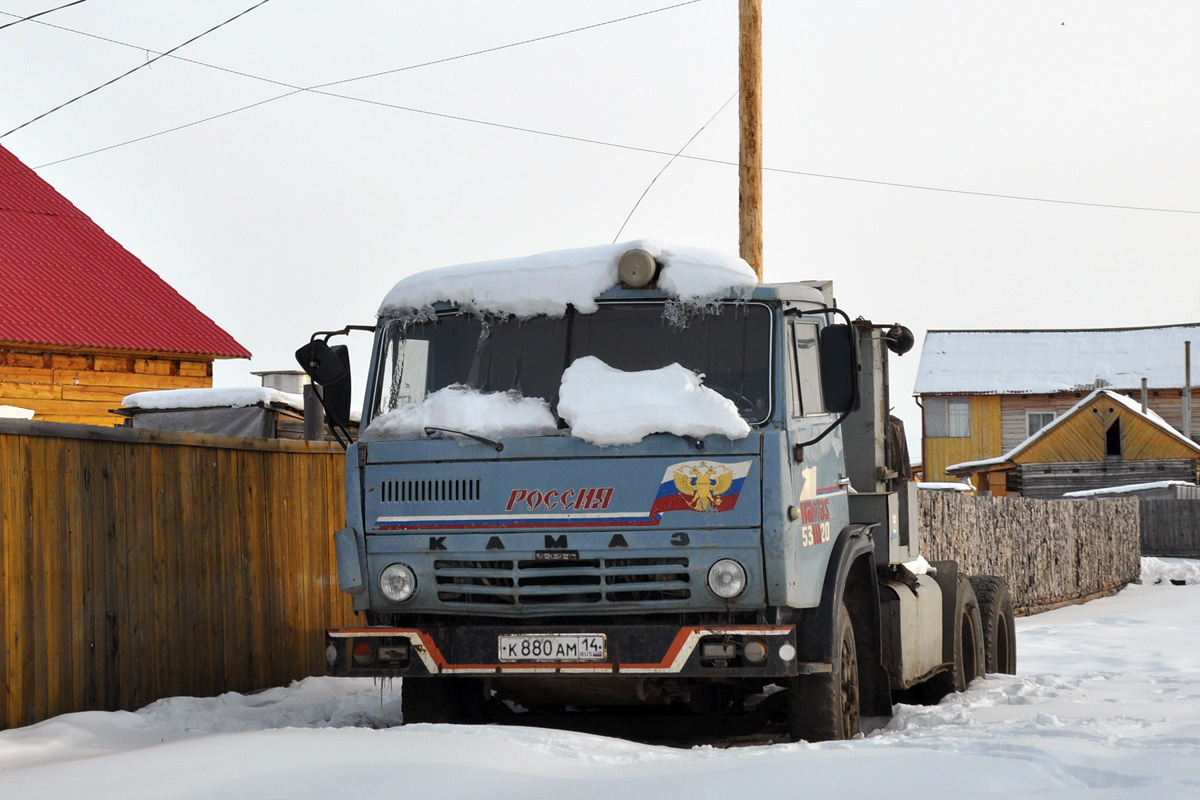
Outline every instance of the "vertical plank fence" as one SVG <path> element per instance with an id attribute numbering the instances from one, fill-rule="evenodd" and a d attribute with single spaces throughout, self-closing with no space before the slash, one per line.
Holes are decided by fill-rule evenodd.
<path id="1" fill-rule="evenodd" d="M 1144 554 L 1155 556 L 1200 558 L 1200 500 L 1188 499 L 1143 499 L 1141 503 L 1142 523 L 1142 547 Z"/>
<path id="2" fill-rule="evenodd" d="M 927 558 L 956 560 L 968 574 L 992 574 L 1006 578 L 1017 613 L 1028 614 L 1110 593 L 1140 577 L 1139 503 L 1137 499 L 1074 501 L 1032 499 L 1017 497 L 967 496 L 939 492 L 919 491 L 919 515 L 923 549 Z"/>
<path id="3" fill-rule="evenodd" d="M 87 426 L 0 420 L 0 728 L 26 725 L 67 711 L 134 709 L 167 695 L 203 696 L 265 688 L 324 671 L 323 629 L 354 622 L 347 596 L 337 591 L 332 531 L 344 523 L 344 454 L 337 445 L 111 429 Z"/>

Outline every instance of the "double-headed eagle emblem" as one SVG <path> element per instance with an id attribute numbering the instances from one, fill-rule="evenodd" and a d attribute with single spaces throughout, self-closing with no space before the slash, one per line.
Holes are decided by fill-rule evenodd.
<path id="1" fill-rule="evenodd" d="M 681 494 L 685 496 L 689 507 L 693 510 L 702 512 L 717 509 L 722 503 L 721 496 L 731 488 L 734 480 L 734 472 L 720 464 L 710 465 L 702 461 L 694 465 L 685 465 L 673 472 L 674 484 Z"/>

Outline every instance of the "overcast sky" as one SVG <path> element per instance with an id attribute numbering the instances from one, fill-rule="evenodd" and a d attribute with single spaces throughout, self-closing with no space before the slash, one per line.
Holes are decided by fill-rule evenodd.
<path id="1" fill-rule="evenodd" d="M 295 368 L 291 353 L 315 330 L 372 322 L 381 298 L 400 277 L 428 267 L 610 242 L 667 157 L 711 120 L 686 152 L 657 180 L 621 234 L 737 251 L 737 105 L 724 105 L 737 88 L 737 1 L 702 0 L 653 13 L 679 0 L 271 1 L 178 52 L 118 82 L 1 139 L 8 148 L 255 354 L 253 361 L 218 362 L 215 386 L 250 385 L 250 370 Z M 853 316 L 908 324 L 917 335 L 918 349 L 893 364 L 894 402 L 915 440 L 920 421 L 909 397 L 926 329 L 1124 327 L 1200 321 L 1200 4 L 1182 2 L 811 2 L 764 0 L 765 279 L 833 279 L 838 302 Z M 91 0 L 0 31 L 0 132 L 7 131 L 244 11 L 256 0 Z M 294 91 L 306 87 L 387 71 L 392 73 L 324 88 L 359 100 L 302 92 L 164 135 L 55 164 L 59 161 L 194 122 Z M 60 5 L 66 0 L 0 0 L 0 23 Z M 551 38 L 425 66 L 421 64 L 546 36 Z M 560 36 L 554 34 L 635 14 L 645 15 Z"/>

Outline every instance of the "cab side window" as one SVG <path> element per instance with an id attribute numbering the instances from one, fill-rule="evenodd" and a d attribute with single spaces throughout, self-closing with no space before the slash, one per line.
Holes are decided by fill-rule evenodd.
<path id="1" fill-rule="evenodd" d="M 816 324 L 797 321 L 793 321 L 791 325 L 790 346 L 793 371 L 796 383 L 792 405 L 792 415 L 812 416 L 826 413 L 821 386 L 817 331 Z M 797 409 L 796 398 L 800 401 Z"/>

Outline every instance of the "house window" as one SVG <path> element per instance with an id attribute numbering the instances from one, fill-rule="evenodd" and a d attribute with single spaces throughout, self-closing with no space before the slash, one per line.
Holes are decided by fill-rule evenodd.
<path id="1" fill-rule="evenodd" d="M 1053 421 L 1056 415 L 1054 411 L 1027 411 L 1027 436 L 1032 436 L 1038 431 Z"/>
<path id="2" fill-rule="evenodd" d="M 924 403 L 926 432 L 928 438 L 970 438 L 970 399 L 963 397 L 935 397 L 925 399 Z"/>

